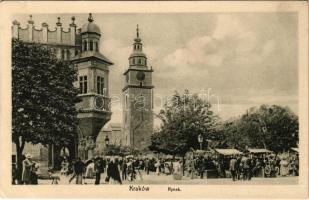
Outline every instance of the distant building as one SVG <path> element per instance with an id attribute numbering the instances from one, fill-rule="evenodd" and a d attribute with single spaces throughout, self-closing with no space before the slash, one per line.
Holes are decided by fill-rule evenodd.
<path id="1" fill-rule="evenodd" d="M 110 144 L 118 146 L 122 146 L 124 145 L 122 137 L 123 137 L 122 130 L 122 124 L 118 123 L 109 123 L 103 128 L 102 128 L 97 138 L 96 142 L 97 148 L 101 150 L 105 148 L 106 146 L 107 138 L 108 140 L 108 144 Z"/>
<path id="2" fill-rule="evenodd" d="M 133 51 L 129 58 L 129 68 L 124 72 L 125 84 L 123 90 L 123 133 L 124 145 L 133 147 L 138 149 L 142 149 L 147 148 L 150 143 L 150 138 L 153 132 L 154 117 L 153 114 L 153 90 L 154 86 L 152 84 L 152 67 L 147 66 L 147 59 L 146 55 L 142 52 L 142 41 L 139 35 L 139 31 L 138 26 L 136 32 L 136 37 L 133 44 Z"/>
<path id="3" fill-rule="evenodd" d="M 77 131 L 78 139 L 78 144 L 75 144 L 74 154 L 78 154 L 82 159 L 86 159 L 92 156 L 92 149 L 84 150 L 88 148 L 78 148 L 84 145 L 83 141 L 87 140 L 87 143 L 94 143 L 101 129 L 111 118 L 111 113 L 109 93 L 109 66 L 113 64 L 110 60 L 105 57 L 99 50 L 101 35 L 101 30 L 94 22 L 92 15 L 89 13 L 88 22 L 78 29 L 75 23 L 75 17 L 72 17 L 72 21 L 69 27 L 68 31 L 64 31 L 59 16 L 55 30 L 50 30 L 48 24 L 42 22 L 42 28 L 35 28 L 31 14 L 26 28 L 22 28 L 19 22 L 15 20 L 13 23 L 12 29 L 13 37 L 21 40 L 24 42 L 33 42 L 48 46 L 56 55 L 59 60 L 68 60 L 78 68 L 78 80 L 74 84 L 80 91 L 79 97 L 83 100 L 77 104 L 79 123 Z M 54 149 L 54 155 L 60 155 L 60 149 Z"/>

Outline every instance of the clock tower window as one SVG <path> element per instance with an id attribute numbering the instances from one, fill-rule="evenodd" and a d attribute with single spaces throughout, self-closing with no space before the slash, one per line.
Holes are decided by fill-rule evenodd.
<path id="1" fill-rule="evenodd" d="M 99 76 L 97 76 L 97 93 L 103 95 L 105 95 L 104 82 L 104 78 Z"/>
<path id="2" fill-rule="evenodd" d="M 95 42 L 95 46 L 97 53 L 99 51 L 98 44 L 98 42 Z"/>
<path id="3" fill-rule="evenodd" d="M 80 76 L 79 78 L 80 94 L 86 94 L 87 92 L 87 76 Z"/>
<path id="4" fill-rule="evenodd" d="M 90 44 L 90 51 L 93 51 L 93 41 L 91 39 Z"/>

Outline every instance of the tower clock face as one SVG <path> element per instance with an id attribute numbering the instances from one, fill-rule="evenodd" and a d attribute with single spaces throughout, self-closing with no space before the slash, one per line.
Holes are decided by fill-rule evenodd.
<path id="1" fill-rule="evenodd" d="M 95 96 L 94 99 L 94 106 L 96 109 L 103 110 L 104 106 L 104 98 L 101 96 Z"/>
<path id="2" fill-rule="evenodd" d="M 137 80 L 142 81 L 145 79 L 145 75 L 144 72 L 139 71 L 136 75 Z"/>

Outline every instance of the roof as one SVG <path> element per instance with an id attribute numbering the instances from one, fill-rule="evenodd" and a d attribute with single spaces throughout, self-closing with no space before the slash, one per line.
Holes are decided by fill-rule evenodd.
<path id="1" fill-rule="evenodd" d="M 146 54 L 140 51 L 134 51 L 134 52 L 130 54 L 130 58 L 133 57 L 146 57 Z"/>
<path id="2" fill-rule="evenodd" d="M 101 35 L 101 33 L 100 29 L 96 24 L 91 21 L 92 22 L 89 22 L 83 25 L 81 29 L 81 33 L 83 34 L 84 33 L 95 33 Z"/>
<path id="3" fill-rule="evenodd" d="M 298 152 L 299 152 L 299 148 L 291 148 L 293 151 Z"/>
<path id="4" fill-rule="evenodd" d="M 94 57 L 99 59 L 111 65 L 114 64 L 111 61 L 99 52 L 93 51 L 83 51 L 80 56 L 77 56 L 71 59 L 73 61 L 81 60 L 87 58 Z"/>
<path id="5" fill-rule="evenodd" d="M 249 149 L 247 150 L 251 153 L 271 153 L 272 151 L 265 149 Z"/>
<path id="6" fill-rule="evenodd" d="M 225 155 L 233 155 L 242 154 L 242 152 L 241 152 L 236 149 L 216 149 L 214 150 L 220 154 Z"/>

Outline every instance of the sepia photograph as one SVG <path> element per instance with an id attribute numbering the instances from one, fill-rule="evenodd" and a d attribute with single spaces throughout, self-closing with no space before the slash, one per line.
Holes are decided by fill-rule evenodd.
<path id="1" fill-rule="evenodd" d="M 157 186 L 164 187 L 164 192 L 181 194 L 188 187 L 261 187 L 296 187 L 307 183 L 307 162 L 307 155 L 301 144 L 307 144 L 308 137 L 307 110 L 308 98 L 299 98 L 308 92 L 308 76 L 308 63 L 301 55 L 307 53 L 307 46 L 301 50 L 302 40 L 308 43 L 308 25 L 299 27 L 304 21 L 299 12 L 307 4 L 296 2 L 289 11 L 288 3 L 281 2 L 273 11 L 236 11 L 232 9 L 204 11 L 187 10 L 157 12 L 155 6 L 153 13 L 145 9 L 117 11 L 115 6 L 108 12 L 99 9 L 58 11 L 53 8 L 48 12 L 38 12 L 33 8 L 10 13 L 6 26 L 9 46 L 7 53 L 9 80 L 9 101 L 6 108 L 10 116 L 0 115 L 8 118 L 8 139 L 6 146 L 10 159 L 6 166 L 10 182 L 6 184 L 17 189 L 26 189 L 27 185 L 48 186 L 57 188 L 75 185 L 100 188 L 123 188 L 127 192 L 148 192 Z"/>

